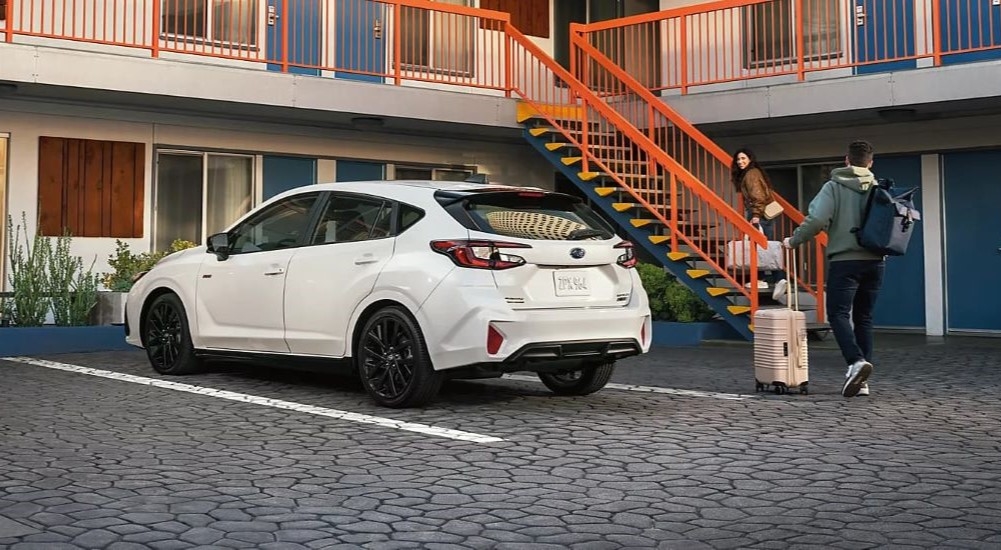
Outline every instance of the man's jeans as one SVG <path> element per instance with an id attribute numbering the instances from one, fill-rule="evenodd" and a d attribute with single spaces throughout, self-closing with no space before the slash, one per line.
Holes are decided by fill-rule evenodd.
<path id="1" fill-rule="evenodd" d="M 883 279 L 885 264 L 883 260 L 846 260 L 829 262 L 826 304 L 828 319 L 847 365 L 862 359 L 872 362 L 873 350 L 873 336 L 872 313 Z"/>

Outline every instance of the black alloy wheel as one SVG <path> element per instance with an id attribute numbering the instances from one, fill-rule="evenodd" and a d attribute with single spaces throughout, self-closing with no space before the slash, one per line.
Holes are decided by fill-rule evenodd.
<path id="1" fill-rule="evenodd" d="M 142 341 L 152 366 L 158 373 L 174 375 L 187 374 L 197 371 L 200 365 L 193 348 L 184 307 L 180 300 L 175 294 L 167 293 L 159 296 L 150 304 L 142 323 Z"/>
<path id="2" fill-rule="evenodd" d="M 439 390 L 444 378 L 442 374 L 434 371 L 422 334 L 416 323 L 405 310 L 391 305 L 374 313 L 363 326 L 355 355 L 357 369 L 366 390 L 377 403 L 387 407 L 398 408 L 422 406 L 435 397 Z"/>

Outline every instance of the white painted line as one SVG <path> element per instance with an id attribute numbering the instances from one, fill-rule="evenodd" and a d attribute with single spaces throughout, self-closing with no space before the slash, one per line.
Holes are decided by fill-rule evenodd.
<path id="1" fill-rule="evenodd" d="M 168 389 L 298 412 L 348 421 L 375 425 L 452 439 L 477 443 L 492 443 L 505 441 L 501 438 L 422 424 L 408 422 L 280 400 L 157 379 L 26 357 L 3 357 L 2 360 L 16 362 L 48 368 Z"/>
<path id="2" fill-rule="evenodd" d="M 754 395 L 750 395 L 690 390 L 648 386 L 629 385 L 623 384 L 610 383 L 606 384 L 605 389 L 610 389 L 651 393 L 675 395 L 679 396 L 709 398 L 725 400 L 735 400 L 735 401 L 758 398 Z M 533 382 L 541 382 L 538 378 L 533 376 L 515 375 L 504 375 L 503 378 L 520 381 Z"/>

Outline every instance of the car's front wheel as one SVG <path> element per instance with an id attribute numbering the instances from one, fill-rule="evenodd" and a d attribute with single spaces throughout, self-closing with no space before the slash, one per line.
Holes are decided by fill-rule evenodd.
<path id="1" fill-rule="evenodd" d="M 614 371 L 615 361 L 610 361 L 603 364 L 584 367 L 582 369 L 557 373 L 539 373 L 538 376 L 545 386 L 558 395 L 575 396 L 587 395 L 602 389 L 609 381 Z"/>
<path id="2" fill-rule="evenodd" d="M 434 371 L 420 328 L 407 312 L 396 306 L 390 306 L 379 310 L 370 317 L 363 326 L 355 354 L 355 364 L 363 385 L 371 397 L 380 405 L 395 408 L 416 407 L 424 405 L 436 396 L 444 380 L 444 374 Z"/>
<path id="3" fill-rule="evenodd" d="M 152 366 L 158 373 L 172 375 L 190 374 L 199 370 L 200 362 L 194 352 L 184 307 L 179 297 L 171 292 L 156 297 L 147 310 L 142 321 L 142 341 Z"/>

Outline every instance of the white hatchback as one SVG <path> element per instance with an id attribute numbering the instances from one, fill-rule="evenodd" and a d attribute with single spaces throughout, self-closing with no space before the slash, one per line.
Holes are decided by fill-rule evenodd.
<path id="1" fill-rule="evenodd" d="M 601 389 L 609 380 L 617 359 L 648 352 L 651 338 L 651 320 L 647 297 L 636 271 L 633 244 L 616 237 L 610 227 L 576 197 L 530 188 L 468 183 L 412 181 L 382 181 L 313 185 L 290 190 L 267 201 L 201 246 L 169 255 L 135 281 L 126 301 L 126 341 L 145 348 L 153 368 L 164 375 L 196 372 L 204 360 L 216 358 L 259 360 L 278 366 L 298 360 L 332 364 L 336 358 L 349 361 L 374 401 L 388 407 L 421 406 L 433 398 L 447 378 L 489 378 L 516 371 L 536 372 L 545 385 L 559 395 L 585 395 Z"/>

